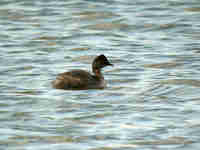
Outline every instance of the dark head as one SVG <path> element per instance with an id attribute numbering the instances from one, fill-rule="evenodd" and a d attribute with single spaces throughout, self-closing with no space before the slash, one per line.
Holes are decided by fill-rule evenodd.
<path id="1" fill-rule="evenodd" d="M 101 71 L 99 70 L 105 67 L 110 65 L 110 66 L 114 65 L 110 63 L 107 58 L 103 55 L 98 55 L 100 56 L 97 56 L 94 60 L 92 64 L 92 69 L 95 74 L 96 70 Z"/>

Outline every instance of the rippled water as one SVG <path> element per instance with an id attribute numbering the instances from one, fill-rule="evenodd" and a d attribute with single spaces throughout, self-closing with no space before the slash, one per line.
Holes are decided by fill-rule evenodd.
<path id="1" fill-rule="evenodd" d="M 1 0 L 0 5 L 0 73 L 0 149 L 13 150 L 97 150 L 126 149 L 161 150 L 170 149 L 183 150 L 200 149 L 200 121 L 199 117 L 200 111 L 200 26 L 200 0 L 170 0 L 166 1 L 158 0 L 106 0 L 102 1 L 82 0 L 61 0 L 57 1 L 49 0 L 45 1 L 39 0 L 20 1 L 14 0 Z M 52 89 L 51 84 L 57 74 L 68 70 L 78 68 L 91 70 L 91 63 L 94 57 L 99 54 L 105 54 L 115 66 L 106 68 L 103 72 L 108 83 L 108 88 L 101 90 L 68 91 Z"/>

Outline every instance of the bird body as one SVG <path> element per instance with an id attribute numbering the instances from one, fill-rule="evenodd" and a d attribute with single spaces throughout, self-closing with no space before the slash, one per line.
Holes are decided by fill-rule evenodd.
<path id="1" fill-rule="evenodd" d="M 106 87 L 106 83 L 102 74 L 101 71 L 102 68 L 109 65 L 112 65 L 107 59 L 104 55 L 100 55 L 95 58 L 92 65 L 93 73 L 93 74 L 90 73 L 86 71 L 77 69 L 78 70 L 71 70 L 71 71 L 58 74 L 58 75 L 55 81 L 52 82 L 54 88 L 58 89 L 75 90 L 95 89 L 102 89 Z"/>

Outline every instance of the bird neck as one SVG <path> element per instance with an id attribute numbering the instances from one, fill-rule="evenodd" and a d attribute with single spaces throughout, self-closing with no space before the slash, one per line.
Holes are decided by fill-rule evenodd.
<path id="1" fill-rule="evenodd" d="M 96 74 L 94 75 L 100 79 L 103 79 L 103 76 L 101 72 L 101 69 L 93 69 L 93 73 Z"/>

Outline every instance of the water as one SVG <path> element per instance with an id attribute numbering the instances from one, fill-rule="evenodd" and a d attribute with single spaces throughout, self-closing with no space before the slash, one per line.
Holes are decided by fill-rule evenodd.
<path id="1" fill-rule="evenodd" d="M 102 1 L 80 0 L 62 0 L 56 1 L 50 0 L 46 1 L 38 0 L 21 1 L 13 0 L 1 0 L 0 5 L 0 27 L 1 31 L 0 42 L 0 132 L 0 149 L 13 150 L 91 150 L 114 150 L 129 149 L 158 150 L 174 149 L 178 150 L 199 149 L 200 133 L 199 120 L 200 106 L 200 82 L 199 77 L 200 49 L 199 34 L 200 0 L 170 0 L 166 1 L 158 0 L 126 0 L 106 0 Z M 56 90 L 51 87 L 51 81 L 55 79 L 57 74 L 71 69 L 91 69 L 91 63 L 94 57 L 99 54 L 105 54 L 115 66 L 104 69 L 105 78 L 108 82 L 108 87 L 103 90 L 70 91 Z"/>

